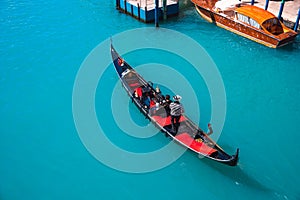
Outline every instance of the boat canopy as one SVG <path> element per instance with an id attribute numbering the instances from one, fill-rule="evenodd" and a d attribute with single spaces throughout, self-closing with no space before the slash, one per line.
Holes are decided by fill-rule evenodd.
<path id="1" fill-rule="evenodd" d="M 246 16 L 243 18 L 247 18 L 250 20 L 246 21 L 251 25 L 256 27 L 259 28 L 259 24 L 265 29 L 269 32 L 274 35 L 278 35 L 283 33 L 284 31 L 282 26 L 279 20 L 276 16 L 269 12 L 261 8 L 259 8 L 254 6 L 246 5 L 248 6 L 243 6 L 236 9 L 237 14 L 238 18 L 241 15 Z"/>
<path id="2" fill-rule="evenodd" d="M 219 9 L 224 11 L 227 10 L 232 10 L 236 8 L 238 4 L 239 6 L 242 2 L 238 0 L 220 0 L 222 1 L 217 1 L 215 5 L 215 9 Z"/>
<path id="3" fill-rule="evenodd" d="M 242 14 L 251 18 L 258 22 L 260 24 L 261 24 L 265 21 L 272 18 L 276 18 L 276 16 L 269 12 L 261 8 L 255 6 L 247 5 L 245 6 L 243 6 L 238 8 L 237 7 L 235 11 L 238 13 Z"/>

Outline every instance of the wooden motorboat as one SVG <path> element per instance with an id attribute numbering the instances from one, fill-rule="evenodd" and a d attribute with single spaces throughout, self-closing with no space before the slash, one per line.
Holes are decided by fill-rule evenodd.
<path id="1" fill-rule="evenodd" d="M 122 84 L 132 101 L 144 116 L 150 120 L 158 128 L 168 136 L 181 145 L 189 149 L 199 155 L 204 156 L 215 161 L 223 163 L 232 166 L 237 165 L 239 153 L 238 148 L 235 155 L 229 155 L 210 138 L 207 133 L 206 133 L 189 119 L 185 114 L 181 116 L 178 130 L 175 133 L 171 123 L 171 116 L 168 115 L 164 104 L 164 97 L 161 93 L 154 89 L 152 85 L 146 81 L 118 54 L 111 44 L 111 54 L 114 66 Z M 145 97 L 151 97 L 151 100 L 148 105 L 145 101 Z"/>
<path id="2" fill-rule="evenodd" d="M 237 0 L 223 0 L 219 1 L 215 0 L 191 0 L 195 5 L 197 11 L 202 17 L 208 21 L 217 25 L 218 26 L 228 30 L 269 47 L 275 48 L 283 46 L 290 43 L 294 40 L 298 33 L 288 28 L 274 15 L 268 11 L 258 7 L 251 5 L 247 5 L 247 4 Z"/>

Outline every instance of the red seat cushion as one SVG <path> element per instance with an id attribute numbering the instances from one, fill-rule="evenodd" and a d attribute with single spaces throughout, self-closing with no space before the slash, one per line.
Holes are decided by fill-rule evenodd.
<path id="1" fill-rule="evenodd" d="M 142 88 L 140 87 L 136 88 L 135 90 L 137 93 L 138 97 L 141 97 L 142 95 Z M 137 83 L 136 83 L 137 85 L 139 84 Z"/>

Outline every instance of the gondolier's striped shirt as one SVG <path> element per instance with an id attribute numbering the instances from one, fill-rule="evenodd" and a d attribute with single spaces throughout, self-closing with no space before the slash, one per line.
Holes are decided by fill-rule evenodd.
<path id="1" fill-rule="evenodd" d="M 169 113 L 173 116 L 180 116 L 184 111 L 184 110 L 181 104 L 180 103 L 172 102 L 169 107 L 170 107 L 171 112 Z"/>

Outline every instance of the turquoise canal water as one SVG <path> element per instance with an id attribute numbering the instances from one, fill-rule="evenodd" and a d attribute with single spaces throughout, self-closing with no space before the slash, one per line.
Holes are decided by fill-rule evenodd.
<path id="1" fill-rule="evenodd" d="M 300 112 L 299 108 L 300 90 L 299 80 L 300 38 L 292 45 L 277 50 L 268 48 L 233 34 L 206 22 L 199 17 L 193 7 L 185 6 L 179 17 L 160 23 L 162 27 L 180 32 L 192 38 L 204 47 L 217 66 L 224 83 L 226 94 L 226 116 L 223 130 L 218 142 L 228 153 L 234 153 L 236 147 L 240 147 L 240 161 L 237 167 L 229 167 L 204 159 L 199 159 L 191 152 L 186 152 L 178 159 L 171 164 L 157 171 L 146 173 L 127 173 L 119 171 L 105 165 L 92 156 L 81 141 L 73 120 L 72 105 L 73 88 L 76 76 L 84 59 L 98 44 L 112 36 L 131 29 L 154 26 L 144 24 L 115 10 L 114 1 L 54 1 L 41 2 L 25 1 L 1 1 L 0 6 L 0 93 L 0 199 L 6 200 L 21 199 L 212 199 L 300 199 L 299 184 L 300 153 L 299 148 Z M 119 82 L 113 67 L 109 65 L 99 82 L 95 95 L 95 110 L 100 124 L 107 137 L 120 148 L 134 152 L 151 152 L 164 146 L 170 142 L 163 134 L 156 134 L 149 138 L 132 137 L 118 126 L 112 115 L 111 91 L 115 90 L 119 108 L 127 107 L 132 121 L 140 126 L 149 126 L 144 130 L 155 130 L 130 102 Z M 200 126 L 205 127 L 210 120 L 211 104 L 209 93 L 202 79 L 186 61 L 167 52 L 153 49 L 143 49 L 129 52 L 123 56 L 134 66 L 153 62 L 168 65 L 186 78 L 196 92 L 201 110 Z M 144 67 L 140 71 L 147 79 L 157 80 L 156 74 Z M 188 115 L 193 116 L 193 103 L 183 96 Z M 147 41 L 156 34 L 140 36 Z M 129 164 L 125 159 L 120 161 L 120 165 Z M 180 91 L 180 85 L 172 91 Z M 104 155 L 111 154 L 103 149 Z M 199 66 L 206 64 L 199 60 Z"/>

